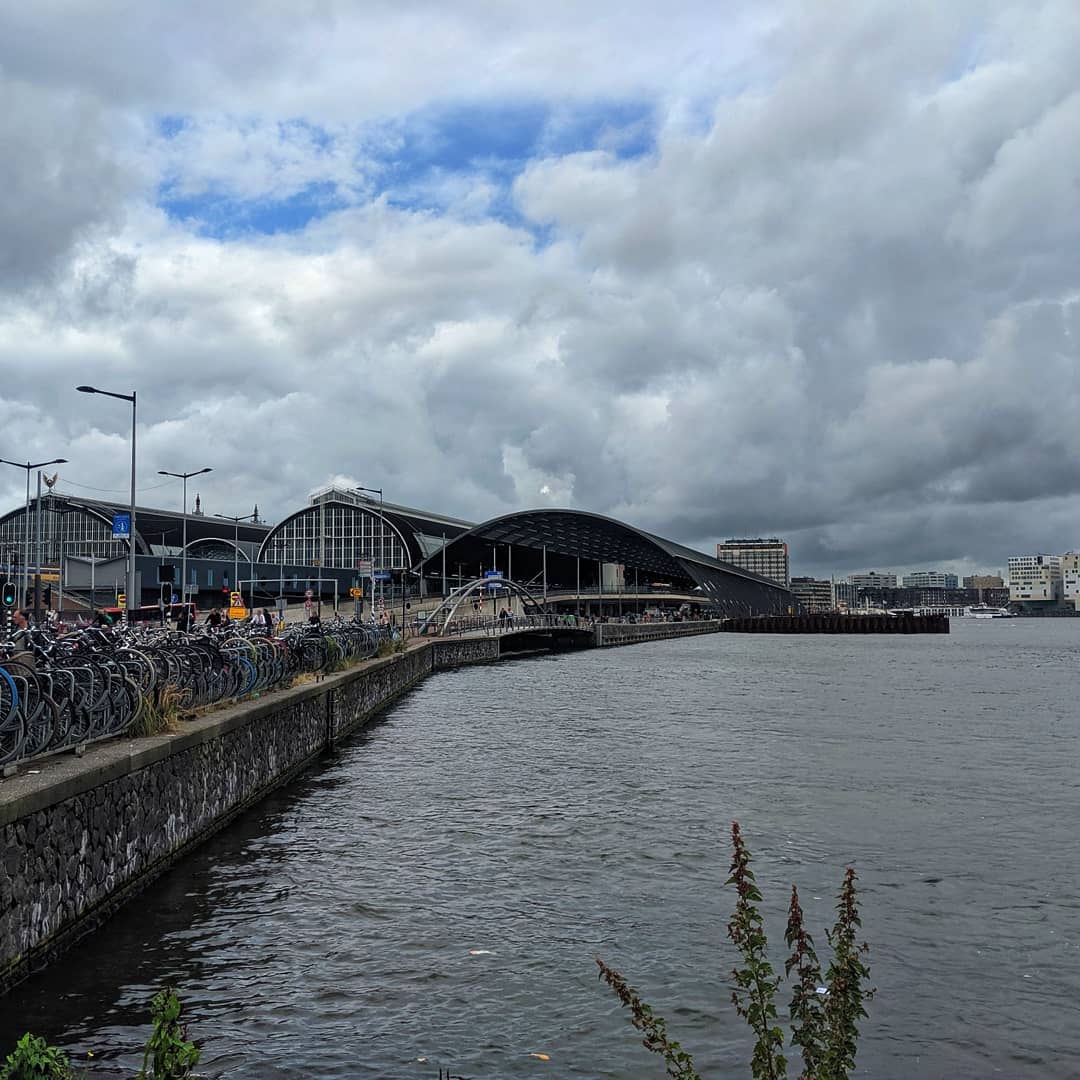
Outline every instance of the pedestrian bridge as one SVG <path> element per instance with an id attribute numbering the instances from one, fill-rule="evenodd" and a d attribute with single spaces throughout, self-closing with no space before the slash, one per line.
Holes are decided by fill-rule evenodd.
<path id="1" fill-rule="evenodd" d="M 596 635 L 593 627 L 572 616 L 539 613 L 524 615 L 508 615 L 501 617 L 466 616 L 450 618 L 441 625 L 430 621 L 419 629 L 422 636 L 490 638 L 500 638 L 500 656 L 516 652 L 533 652 L 542 650 L 586 648 L 595 647 Z"/>

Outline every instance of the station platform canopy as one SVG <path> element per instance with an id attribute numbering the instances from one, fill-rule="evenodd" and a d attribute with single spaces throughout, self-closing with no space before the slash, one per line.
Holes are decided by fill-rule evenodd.
<path id="1" fill-rule="evenodd" d="M 731 614 L 784 613 L 793 604 L 791 593 L 781 584 L 611 518 L 583 511 L 564 509 L 537 509 L 511 513 L 476 525 L 446 543 L 446 551 L 431 554 L 414 569 L 428 581 L 444 574 L 452 580 L 480 577 L 492 569 L 538 592 L 617 590 L 626 592 L 646 588 L 654 592 L 666 585 L 669 592 L 695 595 L 703 605 Z"/>

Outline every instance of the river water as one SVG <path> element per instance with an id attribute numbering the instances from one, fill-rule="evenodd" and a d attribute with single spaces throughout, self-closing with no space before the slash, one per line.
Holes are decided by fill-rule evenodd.
<path id="1" fill-rule="evenodd" d="M 734 903 L 727 879 L 730 822 L 737 818 L 750 845 L 778 965 L 788 889 L 795 881 L 821 952 L 845 864 L 857 867 L 875 996 L 859 1047 L 859 1075 L 873 1077 L 1075 1077 L 1080 1075 L 1080 845 L 1075 837 L 1080 791 L 1080 722 L 1076 708 L 1080 620 L 954 620 L 950 637 L 717 635 L 463 669 L 431 678 L 323 766 L 275 794 L 174 869 L 93 937 L 3 999 L 0 1048 L 29 1028 L 63 1045 L 96 1076 L 128 1075 L 140 1064 L 148 997 L 166 980 L 179 987 L 207 1077 L 432 1077 L 443 1067 L 462 1077 L 662 1077 L 662 1062 L 642 1048 L 615 998 L 597 980 L 594 956 L 614 964 L 639 988 L 707 1076 L 749 1076 L 750 1037 L 729 1003 L 728 974 L 737 959 L 724 931 Z"/>

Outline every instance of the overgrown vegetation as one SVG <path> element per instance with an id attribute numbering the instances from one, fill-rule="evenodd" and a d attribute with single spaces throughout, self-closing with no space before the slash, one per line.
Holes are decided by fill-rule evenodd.
<path id="1" fill-rule="evenodd" d="M 807 932 L 796 886 L 792 886 L 785 939 L 789 952 L 781 977 L 767 959 L 768 943 L 758 905 L 763 900 L 750 867 L 751 857 L 737 822 L 732 824 L 732 860 L 727 884 L 736 886 L 736 907 L 726 931 L 741 955 L 741 965 L 732 971 L 732 1004 L 754 1033 L 755 1041 L 750 1063 L 753 1080 L 779 1080 L 787 1075 L 784 1034 L 775 1001 L 784 977 L 794 977 L 788 1012 L 790 1044 L 798 1049 L 802 1059 L 801 1080 L 845 1080 L 855 1068 L 859 1021 L 867 1016 L 864 1005 L 874 994 L 865 985 L 870 973 L 864 958 L 869 946 L 856 940 L 862 924 L 858 913 L 855 869 L 847 867 L 836 906 L 836 922 L 825 936 L 833 954 L 824 978 L 811 935 Z M 656 1015 L 619 973 L 598 959 L 601 977 L 631 1011 L 630 1021 L 643 1035 L 643 1046 L 664 1058 L 668 1076 L 682 1080 L 700 1080 L 690 1055 L 668 1037 L 664 1019 Z"/>
<path id="2" fill-rule="evenodd" d="M 153 1028 L 147 1043 L 142 1066 L 135 1080 L 189 1080 L 199 1060 L 200 1052 L 193 1042 L 188 1041 L 186 1027 L 181 1021 L 182 1005 L 176 992 L 169 987 L 155 994 L 150 1004 Z M 76 1080 L 65 1051 L 48 1044 L 45 1039 L 26 1033 L 0 1069 L 0 1080 Z"/>
<path id="3" fill-rule="evenodd" d="M 73 1076 L 67 1057 L 63 1050 L 48 1044 L 45 1039 L 26 1033 L 19 1040 L 13 1052 L 9 1054 L 0 1070 L 0 1080 L 66 1080 Z"/>
<path id="4" fill-rule="evenodd" d="M 178 730 L 187 710 L 191 695 L 190 688 L 180 688 L 171 682 L 158 688 L 152 698 L 147 702 L 129 729 L 131 735 L 155 735 Z"/>
<path id="5" fill-rule="evenodd" d="M 147 1044 L 142 1068 L 136 1080 L 184 1080 L 192 1075 L 192 1071 L 199 1061 L 200 1052 L 193 1042 L 188 1041 L 186 1025 L 181 1022 L 182 1005 L 178 996 L 172 988 L 166 988 L 155 995 L 151 1002 L 151 1014 L 154 1026 Z"/>

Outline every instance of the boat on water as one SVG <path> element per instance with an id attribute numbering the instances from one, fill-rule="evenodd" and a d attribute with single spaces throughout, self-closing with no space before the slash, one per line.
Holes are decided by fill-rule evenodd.
<path id="1" fill-rule="evenodd" d="M 979 619 L 1009 618 L 1013 617 L 1012 613 L 1006 608 L 994 607 L 984 604 L 969 606 L 965 611 L 966 616 Z"/>

